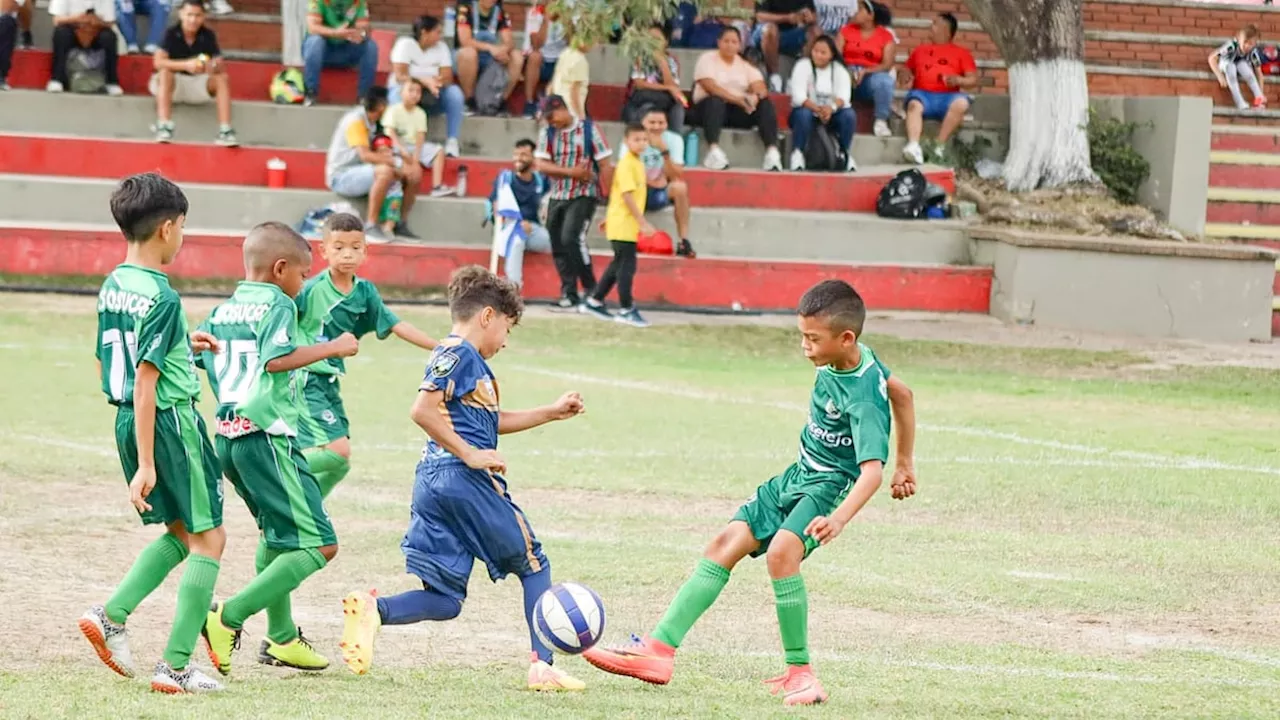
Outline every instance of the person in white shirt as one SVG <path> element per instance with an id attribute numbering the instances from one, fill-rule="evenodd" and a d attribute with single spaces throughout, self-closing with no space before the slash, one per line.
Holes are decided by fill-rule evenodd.
<path id="1" fill-rule="evenodd" d="M 804 150 L 815 125 L 821 123 L 836 131 L 840 146 L 847 156 L 847 171 L 855 171 L 856 166 L 851 147 L 857 120 L 850 104 L 852 91 L 851 77 L 841 62 L 835 61 L 838 56 L 835 41 L 825 34 L 813 42 L 808 57 L 800 59 L 794 67 L 789 85 L 792 107 L 789 125 L 792 131 L 791 170 L 801 170 L 805 168 Z"/>
<path id="2" fill-rule="evenodd" d="M 105 78 L 105 91 L 110 95 L 117 96 L 123 94 L 118 77 L 118 53 L 116 36 L 112 28 L 116 20 L 114 0 L 50 0 L 49 11 L 53 17 L 54 27 L 52 42 L 52 77 L 45 89 L 50 92 L 62 92 L 72 84 L 68 74 L 67 59 L 74 48 L 102 51 L 104 62 L 102 72 Z"/>
<path id="3" fill-rule="evenodd" d="M 443 29 L 439 18 L 424 14 L 416 19 L 413 26 L 413 37 L 400 37 L 394 45 L 390 55 L 392 71 L 388 79 L 389 102 L 393 106 L 399 104 L 403 85 L 411 78 L 418 80 L 424 89 L 420 105 L 428 116 L 445 114 L 447 126 L 445 154 L 450 157 L 460 156 L 459 135 L 465 112 L 465 96 L 454 78 L 452 53 L 442 36 Z"/>

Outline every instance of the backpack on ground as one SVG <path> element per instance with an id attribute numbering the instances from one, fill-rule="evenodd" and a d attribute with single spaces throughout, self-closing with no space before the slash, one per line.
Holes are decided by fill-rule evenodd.
<path id="1" fill-rule="evenodd" d="M 66 62 L 66 67 L 69 84 L 68 90 L 74 93 L 87 94 L 94 94 L 103 93 L 106 88 L 105 66 L 106 62 L 105 51 L 98 49 L 73 48 L 68 54 Z"/>
<path id="2" fill-rule="evenodd" d="M 490 116 L 497 115 L 502 109 L 506 103 L 505 93 L 509 79 L 508 69 L 501 63 L 494 61 L 489 64 L 479 76 L 475 90 L 474 96 L 477 112 L 482 115 Z"/>
<path id="3" fill-rule="evenodd" d="M 928 182 L 922 173 L 916 168 L 901 171 L 883 187 L 877 199 L 876 212 L 881 217 L 895 219 L 918 219 L 923 217 L 926 210 L 926 193 Z"/>
<path id="4" fill-rule="evenodd" d="M 805 170 L 810 171 L 826 171 L 843 172 L 846 168 L 846 160 L 833 131 L 826 124 L 816 123 L 804 150 Z"/>

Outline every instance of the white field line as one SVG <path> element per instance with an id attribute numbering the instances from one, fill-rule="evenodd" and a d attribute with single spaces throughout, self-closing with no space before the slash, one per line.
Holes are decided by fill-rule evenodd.
<path id="1" fill-rule="evenodd" d="M 116 452 L 104 446 L 85 444 L 43 436 L 14 433 L 5 433 L 6 437 L 51 447 L 73 450 L 105 457 L 117 458 Z"/>

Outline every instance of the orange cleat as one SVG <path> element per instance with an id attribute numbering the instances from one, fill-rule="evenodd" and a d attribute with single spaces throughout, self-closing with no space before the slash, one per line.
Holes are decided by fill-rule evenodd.
<path id="1" fill-rule="evenodd" d="M 596 667 L 606 672 L 633 678 L 656 685 L 665 685 L 670 681 L 674 668 L 675 648 L 649 637 L 639 638 L 633 635 L 631 643 L 624 646 L 613 648 L 594 647 L 583 653 L 583 658 Z"/>
<path id="2" fill-rule="evenodd" d="M 788 666 L 786 674 L 763 681 L 769 686 L 771 694 L 775 695 L 782 694 L 786 706 L 819 704 L 826 701 L 828 697 L 809 665 L 797 666 Z"/>

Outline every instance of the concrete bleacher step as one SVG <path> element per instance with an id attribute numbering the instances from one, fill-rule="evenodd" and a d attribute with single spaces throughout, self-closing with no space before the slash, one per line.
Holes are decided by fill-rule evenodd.
<path id="1" fill-rule="evenodd" d="M 1228 224 L 1246 226 L 1235 230 L 1245 235 L 1224 235 L 1228 237 L 1272 237 L 1268 234 L 1257 235 L 1259 226 L 1269 226 L 1280 237 L 1280 190 L 1272 190 L 1255 188 L 1211 186 L 1208 190 L 1207 220 L 1215 225 Z"/>
<path id="2" fill-rule="evenodd" d="M 880 309 L 988 313 L 993 271 L 985 267 L 917 266 L 894 264 L 847 264 L 729 259 L 686 259 L 641 255 L 634 290 L 636 301 L 643 307 L 665 306 L 774 311 L 791 311 L 798 296 L 819 279 L 841 278 L 856 286 L 870 306 Z M 117 230 L 105 225 L 37 229 L 9 223 L 0 225 L 0 239 L 9 250 L 0 257 L 0 272 L 48 276 L 105 274 L 121 261 L 123 253 Z M 372 247 L 360 274 L 385 287 L 444 287 L 453 269 L 466 264 L 488 264 L 490 251 L 485 247 L 438 244 L 395 244 Z M 239 234 L 187 232 L 182 251 L 167 272 L 178 277 L 236 280 L 243 276 Z M 524 295 L 533 300 L 555 300 L 560 287 L 549 255 L 526 254 Z M 609 260 L 607 253 L 593 253 L 593 263 L 600 274 Z M 314 270 L 319 271 L 323 264 L 316 252 Z"/>
<path id="3" fill-rule="evenodd" d="M 1265 153 L 1280 152 L 1280 127 L 1255 126 L 1217 123 L 1212 126 L 1211 151 Z"/>
<path id="4" fill-rule="evenodd" d="M 848 213 L 706 208 L 693 211 L 690 236 L 704 256 L 853 263 L 877 262 L 894 263 L 962 264 L 970 261 L 963 221 L 890 221 L 865 213 Z M 49 220 L 107 225 L 112 222 L 107 202 L 116 179 L 73 178 L 44 175 L 1 174 L 0 196 L 6 199 L 5 221 L 37 227 Z M 269 190 L 262 187 L 182 183 L 192 205 L 187 224 L 195 232 L 200 229 L 243 230 L 263 221 L 276 220 L 294 224 L 308 211 L 335 201 L 328 191 L 295 189 Z M 417 201 L 407 222 L 429 242 L 489 247 L 492 230 L 481 227 L 483 201 L 471 198 L 423 199 Z M 650 215 L 655 225 L 674 234 L 674 221 L 669 211 Z M 602 250 L 609 246 L 593 222 L 589 244 Z M 363 212 L 363 202 L 355 205 Z"/>

